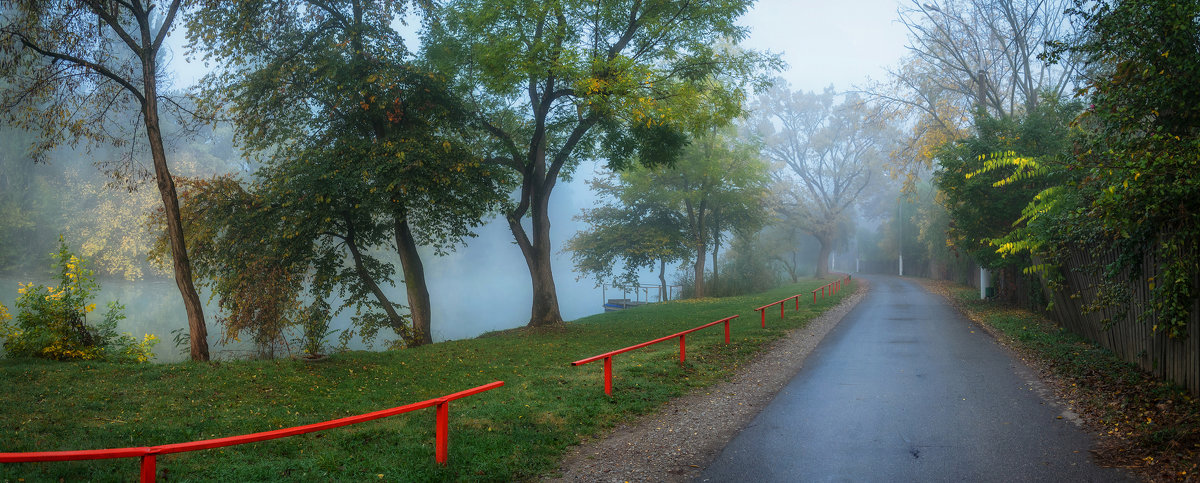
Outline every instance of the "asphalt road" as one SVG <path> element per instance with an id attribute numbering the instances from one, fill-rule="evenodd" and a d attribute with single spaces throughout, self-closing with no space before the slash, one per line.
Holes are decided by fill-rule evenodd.
<path id="1" fill-rule="evenodd" d="M 916 282 L 894 277 L 868 276 L 872 291 L 831 331 L 805 362 L 805 367 L 745 429 L 735 437 L 698 480 L 719 482 L 820 481 L 1133 481 L 1121 470 L 1097 467 L 1089 461 L 1092 438 L 1070 420 L 1072 415 L 1041 396 L 1035 375 L 984 331 L 961 315 L 940 296 L 928 293 Z"/>

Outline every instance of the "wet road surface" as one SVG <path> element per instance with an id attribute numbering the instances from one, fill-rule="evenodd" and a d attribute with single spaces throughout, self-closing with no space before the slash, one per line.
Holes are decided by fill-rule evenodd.
<path id="1" fill-rule="evenodd" d="M 977 325 L 965 319 L 941 297 L 924 291 L 918 283 L 895 277 L 867 276 L 872 291 L 831 331 L 805 362 L 805 367 L 745 429 L 731 441 L 697 481 L 1133 481 L 1126 472 L 1096 466 L 1088 459 L 1092 438 L 1070 420 L 1071 416 L 1040 395 L 1034 374 Z"/>

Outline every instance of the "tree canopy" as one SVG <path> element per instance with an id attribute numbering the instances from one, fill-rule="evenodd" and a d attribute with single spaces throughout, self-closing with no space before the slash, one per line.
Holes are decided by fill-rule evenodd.
<path id="1" fill-rule="evenodd" d="M 746 36 L 746 29 L 733 23 L 752 3 L 748 0 L 720 2 L 676 2 L 633 0 L 584 1 L 580 0 L 452 0 L 440 6 L 425 44 L 427 58 L 442 71 L 455 78 L 458 91 L 490 137 L 484 156 L 494 165 L 520 177 L 520 189 L 515 203 L 507 209 L 506 218 L 529 269 L 533 286 L 533 300 L 529 326 L 561 323 L 552 271 L 548 213 L 553 189 L 560 178 L 569 177 L 581 159 L 605 157 L 613 169 L 623 169 L 635 160 L 647 164 L 671 164 L 686 140 L 687 130 L 723 123 L 741 113 L 745 86 L 762 79 L 761 71 L 776 62 L 759 54 L 730 47 Z"/>
<path id="2" fill-rule="evenodd" d="M 830 254 L 838 241 L 839 226 L 848 221 L 850 209 L 880 170 L 895 137 L 881 115 L 856 96 L 850 95 L 838 102 L 831 88 L 822 93 L 792 92 L 786 85 L 778 85 L 759 99 L 755 129 L 764 138 L 763 154 L 776 164 L 774 175 L 782 192 L 784 209 L 799 218 L 801 227 L 817 239 L 821 247 L 816 264 L 816 275 L 821 278 L 828 273 Z"/>
<path id="3" fill-rule="evenodd" d="M 310 296 L 321 302 L 338 286 L 346 307 L 373 308 L 383 314 L 359 314 L 360 325 L 369 332 L 383 325 L 395 330 L 408 346 L 431 342 L 429 296 L 417 245 L 431 246 L 440 254 L 461 242 L 506 197 L 506 176 L 481 162 L 472 138 L 471 121 L 458 99 L 449 93 L 443 78 L 417 66 L 395 27 L 404 15 L 405 1 L 280 2 L 213 2 L 189 18 L 190 36 L 220 68 L 206 78 L 205 97 L 216 106 L 226 105 L 242 132 L 240 142 L 246 152 L 264 163 L 247 195 L 269 220 L 257 227 L 259 238 L 270 242 L 279 270 L 301 277 L 312 276 Z M 392 263 L 374 253 L 391 244 L 400 260 L 410 312 L 404 315 L 384 291 L 396 271 Z M 253 284 L 258 282 L 242 273 L 248 265 L 228 265 L 220 256 L 211 262 L 227 268 L 211 274 Z M 213 218 L 197 217 L 195 223 L 209 223 Z M 215 236 L 228 236 L 228 232 L 209 230 Z M 221 295 L 235 297 L 233 289 Z M 296 298 L 295 288 L 286 298 Z"/>

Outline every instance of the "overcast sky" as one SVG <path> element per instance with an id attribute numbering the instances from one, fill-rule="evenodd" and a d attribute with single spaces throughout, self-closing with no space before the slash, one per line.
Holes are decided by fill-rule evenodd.
<path id="1" fill-rule="evenodd" d="M 820 91 L 832 84 L 839 91 L 847 90 L 856 85 L 864 85 L 867 78 L 882 80 L 888 67 L 896 65 L 903 54 L 907 36 L 905 29 L 896 21 L 898 8 L 902 0 L 855 0 L 847 1 L 785 0 L 760 0 L 740 23 L 751 28 L 750 37 L 743 43 L 745 47 L 779 53 L 788 64 L 788 69 L 781 74 L 791 85 L 793 90 Z"/>
<path id="2" fill-rule="evenodd" d="M 878 80 L 885 76 L 886 68 L 896 65 L 904 50 L 906 31 L 895 21 L 897 8 L 903 0 L 760 0 L 751 11 L 740 20 L 741 24 L 750 27 L 751 35 L 742 45 L 752 49 L 780 53 L 789 66 L 781 75 L 796 89 L 819 91 L 832 84 L 839 91 L 847 90 L 856 85 L 863 85 L 868 77 Z M 174 54 L 172 65 L 177 77 L 176 87 L 183 88 L 195 82 L 206 71 L 202 65 L 185 63 L 182 29 L 177 29 L 169 42 Z"/>

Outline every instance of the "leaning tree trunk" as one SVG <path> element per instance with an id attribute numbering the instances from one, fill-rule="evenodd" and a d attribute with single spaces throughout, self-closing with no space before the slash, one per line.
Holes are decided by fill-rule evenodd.
<path id="1" fill-rule="evenodd" d="M 143 71 L 144 97 L 143 114 L 158 189 L 163 202 L 167 225 L 167 233 L 173 261 L 173 268 L 176 284 L 182 295 L 188 321 L 191 359 L 198 361 L 209 361 L 209 351 L 202 303 L 195 288 L 190 262 L 186 248 L 176 188 L 167 164 L 164 146 L 159 125 L 155 72 L 156 68 L 152 53 L 147 53 L 142 61 Z"/>
<path id="2" fill-rule="evenodd" d="M 353 229 L 351 228 L 344 240 L 347 248 L 350 252 L 356 273 L 380 304 L 388 318 L 389 325 L 404 341 L 407 346 L 416 345 L 414 338 L 408 329 L 402 317 L 396 310 L 394 305 L 376 282 L 364 263 L 360 248 L 357 244 L 356 237 Z"/>
<path id="3" fill-rule="evenodd" d="M 401 208 L 395 216 L 395 240 L 398 254 L 400 258 L 412 324 L 413 335 L 410 347 L 432 343 L 431 330 L 431 303 L 422 262 L 418 253 L 414 238 L 404 212 Z"/>

